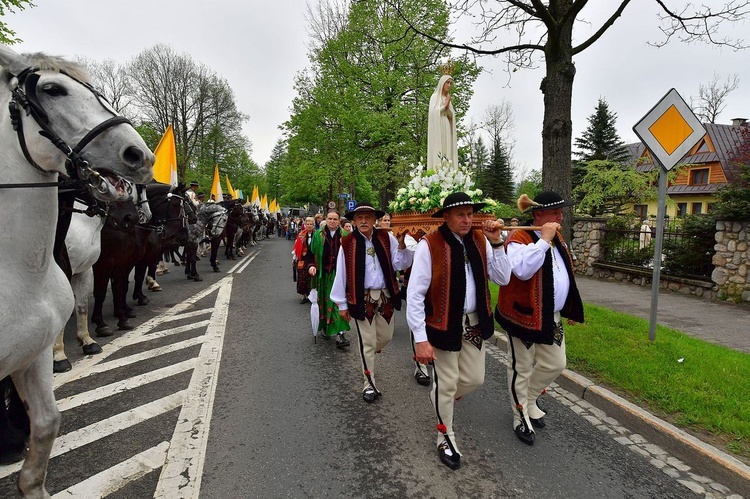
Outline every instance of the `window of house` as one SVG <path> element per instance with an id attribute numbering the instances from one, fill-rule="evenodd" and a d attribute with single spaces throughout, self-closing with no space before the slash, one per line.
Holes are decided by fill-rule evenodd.
<path id="1" fill-rule="evenodd" d="M 636 204 L 638 205 L 634 205 L 634 209 L 635 213 L 637 213 L 640 220 L 644 220 L 644 219 L 648 218 L 648 205 L 644 204 Z"/>
<path id="2" fill-rule="evenodd" d="M 712 212 L 714 207 L 714 203 L 707 203 L 706 213 L 710 213 Z"/>
<path id="3" fill-rule="evenodd" d="M 694 202 L 696 203 L 692 203 L 691 209 L 691 213 L 694 214 L 701 214 L 702 212 L 702 203 L 700 202 Z"/>
<path id="4" fill-rule="evenodd" d="M 690 171 L 691 177 L 691 185 L 703 185 L 708 184 L 709 176 L 709 169 L 695 169 Z"/>
<path id="5" fill-rule="evenodd" d="M 677 203 L 677 216 L 683 216 L 687 214 L 687 203 Z"/>

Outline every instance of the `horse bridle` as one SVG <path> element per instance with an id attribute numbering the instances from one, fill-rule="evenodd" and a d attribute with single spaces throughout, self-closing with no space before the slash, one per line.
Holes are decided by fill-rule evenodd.
<path id="1" fill-rule="evenodd" d="M 178 199 L 180 203 L 180 211 L 178 217 L 166 217 L 163 219 L 156 219 L 154 223 L 145 223 L 137 224 L 142 228 L 156 232 L 162 239 L 166 238 L 166 231 L 164 230 L 167 223 L 174 220 L 181 220 L 183 228 L 187 226 L 187 218 L 185 212 L 184 204 L 185 200 L 184 197 L 170 192 L 166 195 L 164 199 L 154 206 L 155 207 L 165 203 L 166 202 L 168 204 L 166 212 L 169 213 L 169 206 L 174 198 Z M 154 211 L 152 208 L 152 216 Z"/>
<path id="2" fill-rule="evenodd" d="M 83 86 L 93 93 L 103 108 L 114 116 L 99 124 L 92 129 L 72 148 L 50 128 L 48 115 L 39 102 L 36 90 L 40 76 L 38 67 L 29 67 L 15 75 L 11 75 L 11 99 L 9 103 L 9 109 L 12 126 L 17 133 L 19 144 L 26 160 L 33 166 L 42 172 L 46 171 L 33 160 L 26 144 L 21 115 L 21 108 L 25 111 L 27 116 L 31 116 L 40 128 L 39 134 L 46 138 L 67 157 L 65 163 L 67 174 L 71 179 L 88 182 L 91 186 L 105 194 L 108 190 L 108 182 L 103 179 L 99 173 L 93 170 L 82 156 L 82 150 L 92 141 L 106 130 L 117 125 L 124 124 L 133 125 L 126 117 L 116 114 L 104 96 L 91 85 L 76 78 L 61 69 L 60 72 Z M 58 185 L 56 182 L 49 185 Z"/>

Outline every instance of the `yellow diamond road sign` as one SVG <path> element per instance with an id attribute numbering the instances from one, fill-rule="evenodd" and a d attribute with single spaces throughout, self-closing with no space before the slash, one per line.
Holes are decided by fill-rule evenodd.
<path id="1" fill-rule="evenodd" d="M 671 89 L 632 129 L 666 170 L 673 168 L 706 133 L 701 123 L 675 89 Z"/>

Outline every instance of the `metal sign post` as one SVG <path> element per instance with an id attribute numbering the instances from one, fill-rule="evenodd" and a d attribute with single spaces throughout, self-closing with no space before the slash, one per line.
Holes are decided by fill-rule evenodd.
<path id="1" fill-rule="evenodd" d="M 706 130 L 676 90 L 672 89 L 632 128 L 651 153 L 655 165 L 659 166 L 659 187 L 657 217 L 657 232 L 653 259 L 654 265 L 652 277 L 652 293 L 650 317 L 649 340 L 655 340 L 655 336 L 658 306 L 658 297 L 662 259 L 668 171 L 681 161 L 690 150 L 694 146 L 705 136 Z"/>

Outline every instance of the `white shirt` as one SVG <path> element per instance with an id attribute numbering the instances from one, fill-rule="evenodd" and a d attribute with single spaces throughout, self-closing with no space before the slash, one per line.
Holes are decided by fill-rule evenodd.
<path id="1" fill-rule="evenodd" d="M 554 312 L 558 312 L 563 308 L 570 289 L 570 280 L 558 247 L 551 248 L 546 241 L 539 239 L 536 243 L 528 244 L 510 243 L 507 248 L 507 253 L 511 263 L 514 275 L 524 281 L 530 279 L 542 267 L 547 251 L 553 250 L 553 266 Z M 541 231 L 535 231 L 540 237 Z"/>
<path id="2" fill-rule="evenodd" d="M 427 341 L 427 336 L 425 322 L 425 298 L 431 283 L 432 273 L 432 263 L 428 243 L 423 238 L 417 246 L 408 285 L 406 314 L 407 322 L 414 335 L 415 342 Z M 487 270 L 490 281 L 502 286 L 509 282 L 511 274 L 511 264 L 503 248 L 492 248 L 489 242 L 486 238 Z M 465 265 L 466 277 L 466 290 L 463 310 L 464 314 L 476 312 L 476 287 L 470 265 L 467 261 Z M 454 233 L 455 237 L 461 242 L 460 238 Z"/>
<path id="3" fill-rule="evenodd" d="M 386 283 L 384 275 L 374 250 L 373 242 L 365 237 L 365 266 L 364 289 L 386 289 Z M 344 251 L 342 245 L 337 256 L 337 263 L 336 274 L 329 298 L 342 310 L 347 310 L 348 306 L 346 298 L 346 287 L 347 277 Z M 390 242 L 391 260 L 394 270 L 403 270 L 412 265 L 413 253 L 407 249 L 399 249 L 397 239 L 389 233 Z M 367 254 L 368 250 L 372 254 Z"/>

